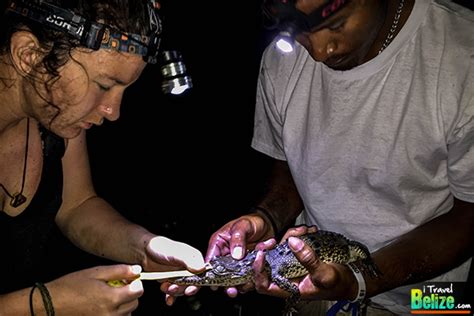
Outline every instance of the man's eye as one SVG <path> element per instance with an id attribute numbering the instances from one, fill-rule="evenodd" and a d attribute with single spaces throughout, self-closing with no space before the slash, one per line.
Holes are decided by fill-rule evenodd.
<path id="1" fill-rule="evenodd" d="M 332 25 L 328 26 L 328 29 L 332 31 L 337 31 L 341 30 L 344 26 L 345 22 L 339 22 L 339 23 Z"/>

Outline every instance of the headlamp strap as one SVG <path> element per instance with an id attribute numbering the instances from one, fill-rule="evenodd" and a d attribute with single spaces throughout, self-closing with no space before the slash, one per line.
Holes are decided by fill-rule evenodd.
<path id="1" fill-rule="evenodd" d="M 308 31 L 320 24 L 325 20 L 341 9 L 349 0 L 333 0 L 328 2 L 317 9 L 310 14 L 306 16 Z"/>
<path id="2" fill-rule="evenodd" d="M 32 1 L 17 0 L 12 2 L 6 12 L 17 14 L 56 30 L 64 32 L 76 39 L 83 45 L 94 50 L 101 48 L 112 49 L 137 54 L 144 56 L 145 60 L 150 63 L 156 63 L 157 59 L 156 55 L 159 48 L 161 36 L 161 21 L 155 11 L 155 2 L 151 1 L 149 5 L 150 27 L 152 31 L 150 37 L 136 34 L 128 34 L 117 30 L 117 31 L 106 25 L 96 22 L 91 22 L 69 10 L 63 9 L 41 0 L 37 4 Z"/>
<path id="3" fill-rule="evenodd" d="M 299 10 L 295 6 L 295 1 L 287 0 L 277 0 L 273 2 L 272 1 L 264 2 L 263 10 L 266 17 L 273 18 L 276 23 L 268 28 L 278 27 L 278 25 L 285 28 L 289 25 L 295 25 L 299 31 L 309 31 L 319 25 L 332 15 L 341 9 L 344 5 L 351 0 L 330 0 L 309 14 L 308 15 Z"/>
<path id="4" fill-rule="evenodd" d="M 109 48 L 121 51 L 140 55 L 145 56 L 150 53 L 148 51 L 149 49 L 145 43 L 149 43 L 149 38 L 145 36 L 141 36 L 137 34 L 129 34 L 114 32 L 110 32 L 109 28 L 106 28 L 100 43 L 100 47 L 105 48 Z"/>
<path id="5" fill-rule="evenodd" d="M 12 1 L 7 11 L 18 14 L 43 25 L 46 25 L 53 29 L 64 32 L 78 40 L 87 47 L 95 50 L 99 49 L 106 26 L 98 23 L 91 23 L 84 18 L 70 11 L 60 8 L 48 3 L 40 1 L 40 5 L 36 4 L 31 1 Z"/>

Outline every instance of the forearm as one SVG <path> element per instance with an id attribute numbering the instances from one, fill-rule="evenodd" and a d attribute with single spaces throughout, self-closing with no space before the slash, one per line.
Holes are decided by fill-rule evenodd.
<path id="1" fill-rule="evenodd" d="M 288 166 L 286 162 L 275 160 L 265 193 L 260 201 L 257 205 L 267 210 L 272 217 L 278 231 L 274 233 L 277 234 L 283 231 L 287 226 L 291 225 L 304 208 L 302 201 L 295 185 Z"/>
<path id="2" fill-rule="evenodd" d="M 32 288 L 27 288 L 10 293 L 2 295 L 0 295 L 0 316 L 14 315 L 19 316 L 29 316 L 33 314 L 30 311 L 30 300 L 29 296 Z M 34 315 L 42 316 L 43 315 L 47 315 L 45 310 L 41 296 L 39 290 L 35 290 L 31 299 L 31 308 L 33 309 Z"/>
<path id="3" fill-rule="evenodd" d="M 436 218 L 429 222 L 404 235 L 389 245 L 375 252 L 373 256 L 376 263 L 383 274 L 379 279 L 373 279 L 366 275 L 368 295 L 372 296 L 397 287 L 427 280 L 446 272 L 452 269 L 473 256 L 474 242 L 474 204 L 456 200 L 453 209 L 449 212 Z"/>
<path id="4" fill-rule="evenodd" d="M 85 201 L 74 210 L 67 211 L 67 215 L 57 217 L 57 221 L 58 225 L 64 234 L 77 246 L 87 252 L 119 262 L 143 264 L 145 257 L 145 248 L 151 238 L 155 236 L 149 232 L 144 228 L 129 221 L 121 215 L 109 204 L 104 200 L 98 197 L 94 197 Z"/>

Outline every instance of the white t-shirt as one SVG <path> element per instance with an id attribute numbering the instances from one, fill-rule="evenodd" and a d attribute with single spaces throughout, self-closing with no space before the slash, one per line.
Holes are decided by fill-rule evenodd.
<path id="1" fill-rule="evenodd" d="M 379 55 L 368 62 L 347 71 L 333 70 L 313 59 L 302 46 L 297 45 L 295 53 L 282 54 L 271 44 L 264 52 L 257 90 L 257 99 L 252 147 L 274 158 L 287 161 L 305 207 L 302 217 L 307 224 L 316 225 L 321 229 L 336 231 L 365 244 L 374 251 L 390 243 L 398 237 L 450 210 L 453 205 L 453 195 L 462 201 L 474 202 L 474 12 L 445 0 L 416 0 L 411 15 L 391 44 Z M 409 287 L 404 287 L 378 296 L 372 299 L 398 314 L 409 313 L 409 306 L 401 306 L 409 303 Z M 466 281 L 470 261 L 441 277 L 447 281 Z"/>

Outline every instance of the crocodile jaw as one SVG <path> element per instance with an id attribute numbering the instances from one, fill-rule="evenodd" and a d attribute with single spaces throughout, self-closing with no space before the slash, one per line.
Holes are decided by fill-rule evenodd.
<path id="1" fill-rule="evenodd" d="M 241 285 L 253 280 L 253 271 L 251 270 L 246 273 L 240 272 L 242 273 L 228 273 L 224 275 L 217 275 L 211 271 L 204 272 L 204 273 L 193 276 L 184 277 L 174 280 L 173 283 L 180 285 L 185 285 L 208 286 L 224 286 L 224 287 Z"/>
<path id="2" fill-rule="evenodd" d="M 254 272 L 252 268 L 252 264 L 255 258 L 255 253 L 251 252 L 243 260 L 235 260 L 230 255 L 213 258 L 210 262 L 212 269 L 197 275 L 179 278 L 172 282 L 179 285 L 213 286 L 235 286 L 243 284 L 253 280 L 254 276 Z"/>

